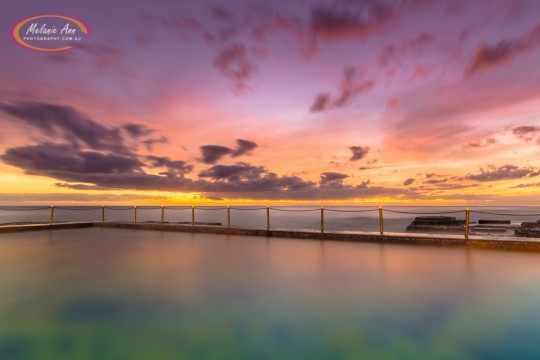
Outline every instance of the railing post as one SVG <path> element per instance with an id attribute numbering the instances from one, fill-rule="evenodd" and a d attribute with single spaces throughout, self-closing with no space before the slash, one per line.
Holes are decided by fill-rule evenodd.
<path id="1" fill-rule="evenodd" d="M 192 226 L 196 225 L 195 224 L 195 207 L 196 206 L 192 205 Z"/>
<path id="2" fill-rule="evenodd" d="M 54 205 L 51 205 L 50 210 L 50 225 L 52 225 L 54 221 Z"/>
<path id="3" fill-rule="evenodd" d="M 465 210 L 465 239 L 468 240 L 469 238 L 469 230 L 470 214 L 470 210 L 471 209 L 467 208 Z"/>
<path id="4" fill-rule="evenodd" d="M 136 225 L 137 221 L 137 206 L 134 206 L 134 222 Z"/>
<path id="5" fill-rule="evenodd" d="M 227 227 L 230 227 L 231 225 L 230 209 L 230 206 L 227 206 Z"/>
<path id="6" fill-rule="evenodd" d="M 320 230 L 322 234 L 324 231 L 324 206 L 321 206 L 321 207 L 320 211 L 321 209 L 320 217 L 321 215 L 320 224 Z"/>
<path id="7" fill-rule="evenodd" d="M 105 206 L 102 206 L 101 217 L 101 222 L 104 223 L 105 219 Z"/>
<path id="8" fill-rule="evenodd" d="M 383 210 L 382 206 L 379 206 L 379 219 L 380 231 L 380 235 L 382 236 L 384 232 L 383 227 Z"/>
<path id="9" fill-rule="evenodd" d="M 165 207 L 162 204 L 161 209 L 161 224 L 164 224 Z"/>
<path id="10" fill-rule="evenodd" d="M 270 208 L 267 204 L 266 209 L 266 213 L 267 227 L 267 231 L 270 231 Z"/>

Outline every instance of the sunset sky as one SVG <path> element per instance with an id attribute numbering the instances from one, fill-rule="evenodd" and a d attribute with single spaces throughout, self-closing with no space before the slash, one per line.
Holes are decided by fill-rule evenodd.
<path id="1" fill-rule="evenodd" d="M 451 205 L 540 205 L 540 39 L 540 0 L 475 0 L 207 1 L 49 1 L 5 0 L 0 6 L 0 187 L 0 204 L 116 204 L 251 203 Z M 65 52 L 41 52 L 24 48 L 11 39 L 11 27 L 24 18 L 44 14 L 61 14 L 82 20 L 92 33 Z"/>

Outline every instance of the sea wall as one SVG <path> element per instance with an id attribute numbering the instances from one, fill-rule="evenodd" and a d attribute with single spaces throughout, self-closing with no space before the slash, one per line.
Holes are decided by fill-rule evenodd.
<path id="1" fill-rule="evenodd" d="M 27 231 L 85 228 L 95 227 L 138 230 L 184 232 L 231 235 L 288 238 L 325 241 L 341 241 L 371 243 L 396 244 L 428 246 L 459 247 L 499 250 L 528 251 L 540 252 L 540 239 L 526 238 L 518 238 L 514 239 L 502 238 L 474 237 L 467 240 L 460 236 L 454 235 L 414 234 L 387 234 L 381 235 L 377 233 L 325 233 L 313 231 L 281 230 L 252 229 L 220 226 L 146 223 L 104 222 L 85 222 L 81 223 L 62 223 L 52 224 L 0 226 L 0 233 L 9 233 Z"/>

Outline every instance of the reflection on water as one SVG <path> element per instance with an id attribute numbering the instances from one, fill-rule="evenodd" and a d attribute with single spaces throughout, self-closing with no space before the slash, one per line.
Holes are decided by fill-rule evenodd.
<path id="1" fill-rule="evenodd" d="M 370 358 L 393 359 L 473 359 L 538 358 L 540 334 L 540 254 L 373 244 L 364 244 L 197 234 L 168 233 L 98 228 L 0 235 L 0 359 L 282 359 L 347 359 Z"/>

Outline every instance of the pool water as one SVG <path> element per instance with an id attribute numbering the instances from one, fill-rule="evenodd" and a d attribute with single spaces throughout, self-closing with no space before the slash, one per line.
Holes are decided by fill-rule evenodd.
<path id="1" fill-rule="evenodd" d="M 540 359 L 540 254 L 377 244 L 368 244 L 132 230 L 90 228 L 0 235 L 0 359 L 388 359 Z"/>

